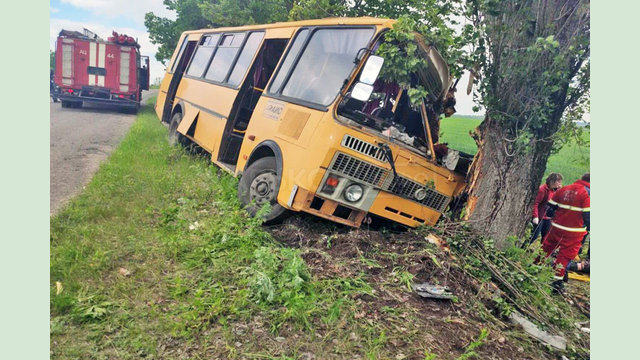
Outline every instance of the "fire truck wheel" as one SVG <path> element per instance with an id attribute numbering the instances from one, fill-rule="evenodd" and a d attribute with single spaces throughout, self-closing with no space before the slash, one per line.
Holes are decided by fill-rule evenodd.
<path id="1" fill-rule="evenodd" d="M 169 145 L 174 146 L 178 143 L 186 147 L 188 144 L 188 139 L 183 135 L 178 132 L 177 129 L 182 119 L 182 115 L 179 111 L 173 115 L 173 116 L 170 122 L 169 129 Z"/>
<path id="2" fill-rule="evenodd" d="M 238 196 L 240 201 L 246 208 L 250 215 L 255 216 L 263 206 L 267 203 L 271 204 L 271 209 L 269 213 L 262 215 L 266 223 L 274 223 L 283 219 L 288 214 L 287 209 L 280 205 L 277 201 L 277 191 L 276 186 L 279 181 L 276 169 L 276 161 L 274 157 L 267 157 L 256 160 L 248 167 L 240 179 L 238 186 Z"/>

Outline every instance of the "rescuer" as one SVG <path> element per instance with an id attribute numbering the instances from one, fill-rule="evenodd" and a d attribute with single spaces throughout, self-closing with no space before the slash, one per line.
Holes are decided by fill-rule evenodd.
<path id="1" fill-rule="evenodd" d="M 555 280 L 553 285 L 556 290 L 563 291 L 563 281 L 567 281 L 566 272 L 567 266 L 578 254 L 583 239 L 590 229 L 590 174 L 586 173 L 581 179 L 558 190 L 548 202 L 546 214 L 551 220 L 551 228 L 544 240 L 542 246 L 548 258 L 557 248 L 558 252 L 553 264 L 556 268 Z"/>
<path id="2" fill-rule="evenodd" d="M 532 214 L 532 222 L 534 229 L 528 245 L 532 244 L 540 235 L 543 240 L 548 233 L 551 226 L 551 219 L 546 214 L 546 210 L 548 202 L 552 197 L 555 191 L 556 191 L 562 187 L 562 182 L 563 178 L 561 174 L 557 173 L 551 173 L 546 179 L 545 184 L 540 186 L 533 205 Z"/>

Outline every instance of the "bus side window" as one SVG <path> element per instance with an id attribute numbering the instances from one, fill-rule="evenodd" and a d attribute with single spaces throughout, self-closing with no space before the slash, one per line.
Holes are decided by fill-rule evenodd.
<path id="1" fill-rule="evenodd" d="M 289 39 L 269 39 L 264 42 L 263 50 L 256 61 L 260 65 L 258 65 L 254 74 L 253 75 L 254 86 L 259 89 L 265 89 L 266 86 L 283 54 Z"/>
<path id="2" fill-rule="evenodd" d="M 234 87 L 238 86 L 244 77 L 250 64 L 257 51 L 264 34 L 263 32 L 254 32 L 250 34 L 248 39 L 241 52 L 230 76 L 229 75 L 228 83 Z"/>
<path id="3" fill-rule="evenodd" d="M 220 36 L 219 34 L 212 34 L 214 35 L 205 36 L 196 50 L 186 72 L 188 76 L 198 77 L 202 77 L 203 74 L 216 48 L 217 43 Z"/>
<path id="4" fill-rule="evenodd" d="M 298 32 L 292 45 L 291 45 L 284 61 L 280 67 L 274 79 L 269 88 L 269 94 L 277 94 L 279 91 L 294 61 L 301 49 L 309 33 L 309 29 L 303 29 Z"/>
<path id="5" fill-rule="evenodd" d="M 281 92 L 283 96 L 325 106 L 329 105 L 335 98 L 354 67 L 354 60 L 360 48 L 366 47 L 374 33 L 374 29 L 366 28 L 353 28 L 351 29 L 319 29 L 314 32 Z"/>
<path id="6" fill-rule="evenodd" d="M 210 64 L 205 76 L 205 79 L 218 82 L 223 82 L 229 72 L 235 58 L 243 42 L 246 33 L 236 33 L 234 34 L 225 34 Z"/>

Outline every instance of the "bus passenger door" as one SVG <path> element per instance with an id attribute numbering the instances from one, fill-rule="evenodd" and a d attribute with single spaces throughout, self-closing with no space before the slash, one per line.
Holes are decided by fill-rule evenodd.
<path id="1" fill-rule="evenodd" d="M 245 133 L 257 103 L 277 65 L 287 45 L 288 39 L 265 39 L 239 91 L 231 111 L 222 137 L 218 161 L 226 164 L 233 165 L 237 163 L 238 157 Z"/>
<path id="2" fill-rule="evenodd" d="M 175 62 L 177 65 L 174 64 L 174 72 L 168 88 L 164 104 L 162 116 L 162 121 L 168 123 L 171 118 L 174 101 L 178 86 L 180 82 L 198 41 L 187 41 L 188 37 L 185 37 L 183 45 L 183 49 L 181 49 Z"/>

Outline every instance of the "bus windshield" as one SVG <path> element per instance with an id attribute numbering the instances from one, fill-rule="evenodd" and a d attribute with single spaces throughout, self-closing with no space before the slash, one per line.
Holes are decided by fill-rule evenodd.
<path id="1" fill-rule="evenodd" d="M 416 41 L 421 54 L 426 61 L 426 65 L 411 76 L 411 88 L 420 85 L 429 92 L 425 100 L 428 120 L 422 118 L 420 107 L 412 105 L 409 99 L 408 89 L 403 88 L 397 83 L 378 78 L 373 85 L 373 91 L 367 102 L 351 98 L 348 93 L 339 106 L 338 114 L 387 137 L 392 138 L 412 148 L 422 154 L 427 153 L 429 146 L 425 122 L 432 124 L 437 123 L 443 98 L 448 88 L 450 79 L 448 66 L 442 57 L 433 47 L 425 45 L 420 37 L 416 35 Z M 437 143 L 437 129 L 432 126 L 432 142 Z M 385 61 L 383 66 L 389 66 Z"/>

